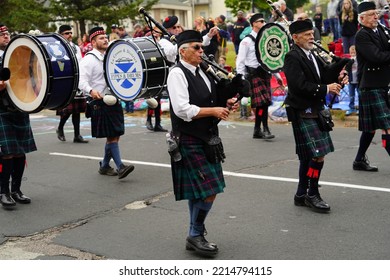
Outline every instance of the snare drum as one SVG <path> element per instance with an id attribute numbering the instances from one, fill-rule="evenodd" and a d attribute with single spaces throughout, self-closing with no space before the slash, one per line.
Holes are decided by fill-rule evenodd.
<path id="1" fill-rule="evenodd" d="M 136 38 L 121 40 L 117 40 L 108 47 L 104 60 L 104 75 L 108 86 L 113 94 L 118 98 L 125 101 L 130 101 L 136 98 L 151 98 L 159 95 L 166 86 L 167 75 L 169 67 L 161 54 L 162 50 L 158 48 L 151 38 L 144 37 Z"/>
<path id="2" fill-rule="evenodd" d="M 9 68 L 11 72 L 11 76 L 7 85 L 8 97 L 14 107 L 22 112 L 31 113 L 39 112 L 44 109 L 51 109 L 56 110 L 64 107 L 73 99 L 78 87 L 79 77 L 78 63 L 75 55 L 67 42 L 60 35 L 54 34 L 47 34 L 36 36 L 25 34 L 21 34 L 12 39 L 8 45 L 4 53 L 3 66 Z"/>

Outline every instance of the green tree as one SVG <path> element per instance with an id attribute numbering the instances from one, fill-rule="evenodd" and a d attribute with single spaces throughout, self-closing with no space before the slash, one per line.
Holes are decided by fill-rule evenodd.
<path id="1" fill-rule="evenodd" d="M 267 11 L 271 9 L 266 0 L 225 0 L 225 7 L 230 8 L 233 14 L 236 15 L 238 10 L 247 11 L 252 11 L 252 5 L 257 9 L 261 11 Z M 296 9 L 297 8 L 301 7 L 305 4 L 310 2 L 310 0 L 286 0 L 287 7 L 291 9 L 294 13 Z M 271 0 L 273 2 L 277 2 L 272 0 Z"/>

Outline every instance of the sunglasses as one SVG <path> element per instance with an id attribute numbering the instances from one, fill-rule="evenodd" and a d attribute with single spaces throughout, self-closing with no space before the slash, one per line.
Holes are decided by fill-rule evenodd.
<path id="1" fill-rule="evenodd" d="M 72 32 L 65 32 L 61 34 L 65 35 L 72 35 L 74 33 Z"/>
<path id="2" fill-rule="evenodd" d="M 178 29 L 182 28 L 180 27 L 182 26 L 173 26 L 172 28 L 173 30 Z"/>
<path id="3" fill-rule="evenodd" d="M 196 44 L 196 45 L 188 47 L 184 47 L 187 48 L 192 48 L 197 51 L 200 51 L 198 50 L 203 49 L 203 46 L 199 44 Z"/>
<path id="4" fill-rule="evenodd" d="M 258 19 L 260 20 L 256 20 L 255 22 L 259 22 L 264 23 L 266 21 L 263 19 Z"/>

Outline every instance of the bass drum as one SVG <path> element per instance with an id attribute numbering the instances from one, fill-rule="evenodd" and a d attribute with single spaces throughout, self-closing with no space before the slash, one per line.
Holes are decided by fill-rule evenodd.
<path id="1" fill-rule="evenodd" d="M 73 99 L 78 87 L 79 77 L 78 63 L 76 57 L 68 43 L 60 35 L 54 34 L 47 34 L 35 36 L 25 34 L 21 34 L 12 39 L 5 50 L 3 60 L 3 67 L 8 67 L 12 73 L 7 86 L 8 97 L 14 107 L 22 112 L 33 113 L 46 109 L 56 110 L 64 107 Z"/>
<path id="2" fill-rule="evenodd" d="M 168 70 L 168 66 L 162 54 L 162 50 L 150 39 L 145 37 L 120 40 L 117 40 L 108 47 L 104 60 L 104 75 L 108 86 L 113 94 L 118 98 L 124 101 L 130 101 L 136 98 L 149 98 L 158 96 L 166 86 Z"/>
<path id="3" fill-rule="evenodd" d="M 292 42 L 290 37 L 285 29 L 281 25 L 274 23 L 266 23 L 260 30 L 256 38 L 255 47 L 256 54 L 257 58 L 261 65 L 263 69 L 271 73 L 276 73 L 282 71 L 285 56 L 290 49 Z"/>

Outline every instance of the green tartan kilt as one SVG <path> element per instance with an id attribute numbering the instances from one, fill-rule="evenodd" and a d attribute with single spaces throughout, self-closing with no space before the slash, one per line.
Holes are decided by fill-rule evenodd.
<path id="1" fill-rule="evenodd" d="M 360 131 L 370 132 L 379 129 L 385 129 L 385 130 L 390 128 L 390 110 L 388 105 L 386 101 L 388 97 L 387 94 L 389 88 L 380 88 L 378 89 L 359 89 L 359 130 Z"/>
<path id="2" fill-rule="evenodd" d="M 174 193 L 176 200 L 183 200 L 204 199 L 210 196 L 223 192 L 225 185 L 221 163 L 214 164 L 207 161 L 203 148 L 204 142 L 197 138 L 186 135 L 181 135 L 180 140 L 180 151 L 182 156 L 182 160 L 178 162 L 171 161 Z"/>
<path id="3" fill-rule="evenodd" d="M 320 130 L 318 126 L 317 119 L 313 118 L 300 118 L 299 120 L 292 122 L 294 136 L 296 144 L 296 153 L 300 160 L 311 159 L 315 157 L 323 157 L 327 154 L 334 151 L 334 147 L 329 132 L 325 132 Z"/>
<path id="4" fill-rule="evenodd" d="M 102 99 L 97 100 L 93 100 L 87 105 L 90 106 L 91 114 L 91 129 L 93 137 L 100 138 L 115 137 L 123 135 L 125 130 L 124 125 L 124 116 L 122 108 L 119 101 L 115 105 L 109 106 L 104 103 Z"/>
<path id="5" fill-rule="evenodd" d="M 0 109 L 0 155 L 6 155 L 25 154 L 37 150 L 30 124 L 29 114 L 16 111 L 17 112 L 10 112 Z"/>

